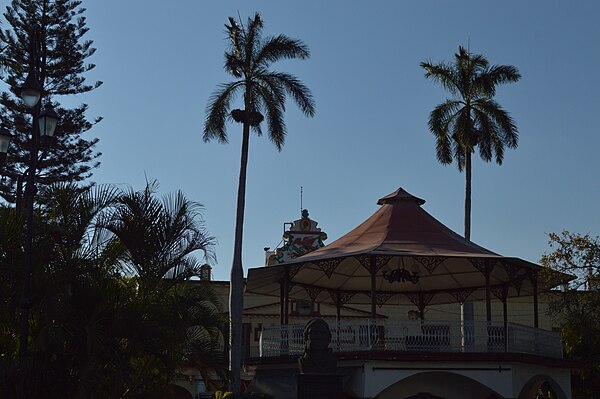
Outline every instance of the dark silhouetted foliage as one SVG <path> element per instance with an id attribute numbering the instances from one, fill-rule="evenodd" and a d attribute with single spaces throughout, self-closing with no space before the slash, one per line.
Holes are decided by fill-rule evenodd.
<path id="1" fill-rule="evenodd" d="M 573 398 L 585 398 L 596 399 L 600 398 L 600 243 L 600 237 L 563 231 L 559 234 L 549 233 L 549 241 L 550 251 L 543 255 L 540 262 L 543 266 L 573 275 L 575 279 L 568 284 L 562 291 L 554 293 L 550 306 L 550 312 L 556 322 L 562 326 L 561 330 L 565 355 L 580 362 L 582 366 L 573 376 L 572 382 Z"/>
<path id="2" fill-rule="evenodd" d="M 59 99 L 91 91 L 101 85 L 100 81 L 87 85 L 84 75 L 96 66 L 87 61 L 95 52 L 91 40 L 84 39 L 88 30 L 81 1 L 73 0 L 12 0 L 4 13 L 6 23 L 0 31 L 0 46 L 4 48 L 0 56 L 0 64 L 4 66 L 0 71 L 0 77 L 10 89 L 0 93 L 0 120 L 12 133 L 13 137 L 4 174 L 5 178 L 0 185 L 0 195 L 10 202 L 16 201 L 17 178 L 25 173 L 29 161 L 29 143 L 32 129 L 30 112 L 20 99 L 18 95 L 29 69 L 29 34 L 34 23 L 40 26 L 41 34 L 41 74 L 40 79 L 46 93 L 44 102 L 51 101 L 60 117 L 60 121 L 56 131 L 56 141 L 38 164 L 37 181 L 45 184 L 81 181 L 91 176 L 92 170 L 99 165 L 97 158 L 101 155 L 95 149 L 97 138 L 87 139 L 83 137 L 101 117 L 91 121 L 86 117 L 87 104 L 71 107 L 61 105 Z"/>
<path id="3" fill-rule="evenodd" d="M 516 148 L 518 144 L 517 127 L 510 116 L 493 98 L 496 93 L 496 86 L 500 84 L 519 81 L 520 77 L 518 70 L 513 66 L 499 65 L 490 66 L 488 60 L 481 55 L 471 54 L 460 46 L 453 63 L 444 63 L 434 64 L 428 61 L 420 64 L 425 71 L 425 77 L 439 84 L 453 96 L 433 109 L 428 122 L 430 131 L 436 136 L 436 158 L 443 164 L 449 164 L 455 161 L 460 172 L 465 170 L 466 183 L 465 196 L 465 238 L 470 239 L 471 193 L 471 156 L 477 146 L 481 157 L 486 163 L 494 159 L 500 165 L 503 160 L 505 147 Z"/>

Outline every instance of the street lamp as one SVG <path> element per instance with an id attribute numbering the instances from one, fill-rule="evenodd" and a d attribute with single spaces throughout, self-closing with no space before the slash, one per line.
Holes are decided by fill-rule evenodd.
<path id="1" fill-rule="evenodd" d="M 44 109 L 40 114 L 38 119 L 39 131 L 42 146 L 48 146 L 51 142 L 54 136 L 55 131 L 59 118 L 51 103 L 47 103 Z"/>
<path id="2" fill-rule="evenodd" d="M 0 165 L 4 164 L 6 160 L 8 148 L 11 140 L 12 136 L 8 129 L 6 129 L 3 125 L 1 126 L 0 127 Z"/>
<path id="3" fill-rule="evenodd" d="M 29 72 L 25 81 L 21 89 L 20 95 L 23 101 L 28 108 L 32 108 L 36 106 L 41 98 L 42 92 L 42 88 L 39 82 L 38 76 L 37 72 L 32 65 L 30 65 Z"/>
<path id="4" fill-rule="evenodd" d="M 20 95 L 25 105 L 30 109 L 32 117 L 32 127 L 29 165 L 26 173 L 27 177 L 25 192 L 26 228 L 24 251 L 24 272 L 22 293 L 19 305 L 21 309 L 19 356 L 22 361 L 26 358 L 28 349 L 29 321 L 29 314 L 32 303 L 32 295 L 31 278 L 33 266 L 33 213 L 34 198 L 36 193 L 35 178 L 37 167 L 39 144 L 45 145 L 54 134 L 58 121 L 58 116 L 48 101 L 45 110 L 41 111 L 42 98 L 44 93 L 42 84 L 39 79 L 41 68 L 41 39 L 39 26 L 35 25 L 32 29 L 30 37 L 30 48 L 29 73 L 20 91 Z"/>

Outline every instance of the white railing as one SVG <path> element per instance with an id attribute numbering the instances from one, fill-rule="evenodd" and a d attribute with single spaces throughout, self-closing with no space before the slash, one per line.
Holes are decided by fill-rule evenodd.
<path id="1" fill-rule="evenodd" d="M 526 353 L 562 359 L 562 344 L 559 334 L 552 332 L 515 324 L 477 322 L 471 323 L 426 320 L 408 321 L 387 321 L 364 319 L 329 324 L 332 337 L 330 346 L 334 352 L 344 352 L 378 350 L 418 352 L 467 352 L 486 353 L 495 352 Z M 302 355 L 304 348 L 303 330 L 305 325 L 282 325 L 284 326 L 263 327 L 260 339 L 260 357 L 271 357 L 291 355 L 295 356 Z"/>

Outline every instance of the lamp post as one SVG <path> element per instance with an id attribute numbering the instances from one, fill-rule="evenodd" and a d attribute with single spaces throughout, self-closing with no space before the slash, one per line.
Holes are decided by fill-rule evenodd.
<path id="1" fill-rule="evenodd" d="M 9 130 L 7 129 L 2 125 L 0 125 L 0 165 L 2 165 L 6 160 L 8 148 L 11 140 L 12 136 Z"/>
<path id="2" fill-rule="evenodd" d="M 38 149 L 40 145 L 48 145 L 54 133 L 58 120 L 58 116 L 48 101 L 43 112 L 41 108 L 43 93 L 43 86 L 40 82 L 40 77 L 42 70 L 40 28 L 36 24 L 32 29 L 30 35 L 30 54 L 28 75 L 20 91 L 21 98 L 26 106 L 30 109 L 32 117 L 32 128 L 30 144 L 30 155 L 28 168 L 26 172 L 25 204 L 26 214 L 26 228 L 24 252 L 23 286 L 19 306 L 21 310 L 21 314 L 19 334 L 19 358 L 22 360 L 26 358 L 28 350 L 29 316 L 32 300 L 31 278 L 33 266 L 33 231 L 34 213 L 33 208 L 36 191 L 35 179 L 38 157 Z M 11 134 L 4 128 L 0 128 L 0 162 L 5 161 Z"/>

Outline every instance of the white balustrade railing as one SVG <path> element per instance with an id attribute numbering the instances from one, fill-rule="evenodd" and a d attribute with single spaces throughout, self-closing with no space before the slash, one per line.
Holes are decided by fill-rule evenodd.
<path id="1" fill-rule="evenodd" d="M 335 352 L 344 352 L 378 350 L 421 352 L 469 352 L 486 353 L 495 352 L 526 353 L 562 359 L 562 346 L 560 335 L 553 332 L 510 323 L 492 323 L 480 322 L 468 323 L 432 320 L 398 321 L 362 319 L 329 324 L 332 337 L 330 347 Z M 260 339 L 260 357 L 270 357 L 292 355 L 301 355 L 304 349 L 303 324 L 263 327 Z"/>

